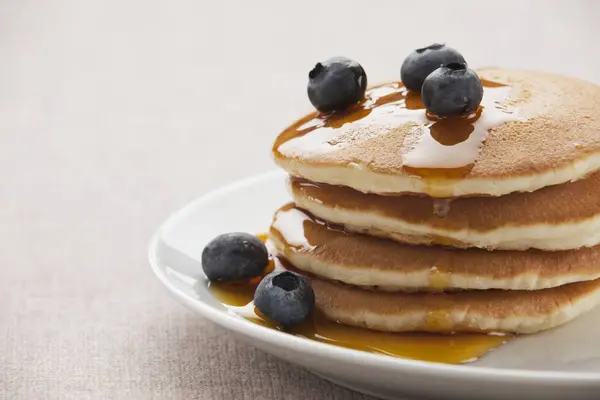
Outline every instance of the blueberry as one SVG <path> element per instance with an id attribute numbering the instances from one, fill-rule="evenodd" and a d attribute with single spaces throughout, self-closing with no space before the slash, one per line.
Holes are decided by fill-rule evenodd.
<path id="1" fill-rule="evenodd" d="M 482 99 L 483 95 L 483 89 L 482 84 L 477 74 L 473 71 L 467 68 L 466 63 L 451 63 L 437 69 L 426 78 L 422 88 L 421 97 L 428 111 L 441 117 L 470 114 L 476 110 Z"/>
<path id="2" fill-rule="evenodd" d="M 260 283 L 255 292 L 254 299 L 255 306 L 264 314 L 272 320 L 280 324 L 284 327 L 290 327 L 299 323 L 306 319 L 313 311 L 315 303 L 315 295 L 308 279 L 298 274 L 288 271 L 282 272 L 274 272 L 266 276 Z"/>
<path id="3" fill-rule="evenodd" d="M 359 63 L 348 58 L 342 57 L 333 57 L 322 63 L 317 63 L 315 67 L 309 72 L 309 80 L 307 90 L 309 99 L 315 108 L 321 112 L 342 111 L 354 104 L 363 99 L 367 85 L 367 77 L 365 71 Z"/>
<path id="4" fill-rule="evenodd" d="M 268 264 L 268 252 L 264 244 L 256 236 L 246 233 L 229 233 L 216 236 L 204 249 L 202 255 L 202 265 L 205 275 L 212 281 L 233 281 L 249 279 L 261 275 L 265 270 Z"/>
<path id="5" fill-rule="evenodd" d="M 459 63 L 464 63 L 466 62 L 461 54 L 452 48 L 448 47 L 444 44 L 435 44 L 415 50 L 406 57 L 401 67 L 401 80 L 406 87 L 411 90 L 417 92 L 421 92 L 421 88 L 426 77 L 432 72 L 442 65 L 454 62 Z"/>

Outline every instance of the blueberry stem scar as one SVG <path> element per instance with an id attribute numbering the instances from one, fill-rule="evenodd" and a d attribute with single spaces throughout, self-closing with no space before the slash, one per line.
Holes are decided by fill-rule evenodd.
<path id="1" fill-rule="evenodd" d="M 453 62 L 445 65 L 445 67 L 450 69 L 454 71 L 463 70 L 467 69 L 466 68 L 466 63 L 461 63 Z"/>
<path id="2" fill-rule="evenodd" d="M 315 65 L 315 66 L 309 73 L 309 78 L 311 78 L 311 79 L 317 76 L 323 69 L 323 65 L 320 62 Z"/>
<path id="3" fill-rule="evenodd" d="M 295 275 L 288 272 L 284 272 L 273 278 L 273 285 L 281 288 L 286 291 L 292 291 L 298 289 L 298 282 Z"/>

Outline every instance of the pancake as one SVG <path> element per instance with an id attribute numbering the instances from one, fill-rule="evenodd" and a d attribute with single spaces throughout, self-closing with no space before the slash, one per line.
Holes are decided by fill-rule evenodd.
<path id="1" fill-rule="evenodd" d="M 574 251 L 544 252 L 536 250 L 524 251 L 502 251 L 490 252 L 479 249 L 459 250 L 436 246 L 430 247 L 405 245 L 389 240 L 333 229 L 290 204 L 281 208 L 276 214 L 268 236 L 277 253 L 289 260 L 297 269 L 328 279 L 384 291 L 449 290 L 464 289 L 495 289 L 536 290 L 554 287 L 574 282 L 600 279 L 600 246 Z"/>
<path id="2" fill-rule="evenodd" d="M 532 248 L 547 250 L 565 250 L 598 245 L 600 241 L 600 172 L 580 181 L 547 187 L 531 193 L 514 193 L 499 197 L 480 197 L 458 198 L 450 202 L 423 196 L 384 196 L 362 193 L 347 187 L 319 184 L 291 178 L 290 186 L 292 196 L 297 205 L 324 220 L 344 226 L 347 230 L 372 234 L 414 244 L 439 244 L 462 248 L 473 247 L 492 249 L 522 250 Z"/>
<path id="3" fill-rule="evenodd" d="M 532 333 L 552 328 L 565 323 L 590 310 L 600 303 L 600 280 L 582 282 L 536 291 L 505 291 L 501 290 L 469 291 L 446 293 L 396 293 L 376 292 L 315 278 L 311 280 L 316 297 L 316 307 L 329 318 L 345 324 L 375 330 L 395 332 L 410 331 L 424 331 L 442 333 L 465 331 L 472 332 Z"/>
<path id="4" fill-rule="evenodd" d="M 414 193 L 438 197 L 451 197 L 481 195 L 499 196 L 514 192 L 531 192 L 543 187 L 577 180 L 600 169 L 600 87 L 591 83 L 571 78 L 536 72 L 492 68 L 478 71 L 484 84 L 483 108 L 469 119 L 447 119 L 434 122 L 428 118 L 417 94 L 407 92 L 400 82 L 390 83 L 369 89 L 364 102 L 341 114 L 320 115 L 316 113 L 309 114 L 286 129 L 276 140 L 273 149 L 276 162 L 290 174 L 317 182 L 347 186 L 366 193 L 391 194 Z"/>

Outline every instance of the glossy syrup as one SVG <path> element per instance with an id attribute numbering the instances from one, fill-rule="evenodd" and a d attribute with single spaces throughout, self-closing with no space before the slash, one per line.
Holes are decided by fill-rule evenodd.
<path id="1" fill-rule="evenodd" d="M 433 212 L 436 217 L 441 218 L 446 218 L 450 212 L 450 208 L 452 200 L 451 198 L 434 198 L 433 201 Z"/>
<path id="2" fill-rule="evenodd" d="M 367 92 L 364 101 L 341 113 L 326 114 L 312 113 L 298 121 L 283 132 L 276 141 L 273 149 L 276 156 L 297 156 L 320 154 L 338 150 L 354 143 L 365 141 L 399 128 L 407 131 L 398 156 L 405 173 L 421 180 L 422 184 L 429 187 L 429 193 L 436 197 L 445 197 L 452 192 L 452 182 L 465 177 L 472 171 L 490 130 L 507 122 L 517 120 L 515 113 L 502 103 L 510 93 L 511 87 L 499 83 L 483 80 L 484 94 L 481 105 L 471 115 L 456 117 L 440 118 L 427 112 L 418 93 L 410 92 L 398 81 L 370 88 Z"/>
<path id="3" fill-rule="evenodd" d="M 426 122 L 425 109 L 419 95 L 409 91 L 399 82 L 392 82 L 370 88 L 365 95 L 365 99 L 344 112 L 323 114 L 316 112 L 311 113 L 297 121 L 282 132 L 275 142 L 273 150 L 276 155 L 299 153 L 306 153 L 325 152 L 333 149 L 336 145 L 341 143 L 337 136 L 341 128 L 366 126 L 370 124 L 394 125 L 398 126 L 411 121 Z"/>
<path id="4" fill-rule="evenodd" d="M 409 174 L 432 180 L 451 180 L 463 178 L 469 174 L 474 166 L 483 145 L 491 129 L 504 123 L 515 119 L 515 115 L 500 103 L 509 95 L 510 87 L 493 82 L 483 80 L 484 96 L 481 104 L 473 114 L 464 116 L 441 118 L 426 112 L 427 119 L 432 122 L 416 127 L 412 132 L 414 143 L 403 155 L 404 168 Z"/>
<path id="5" fill-rule="evenodd" d="M 235 283 L 211 283 L 209 287 L 214 296 L 232 312 L 253 322 L 269 328 L 280 330 L 298 336 L 325 343 L 352 349 L 398 357 L 427 361 L 457 364 L 474 361 L 492 349 L 497 347 L 510 340 L 510 336 L 504 336 L 480 334 L 451 334 L 447 335 L 423 333 L 389 333 L 348 326 L 329 320 L 317 310 L 310 319 L 292 328 L 285 330 L 261 314 L 253 305 L 254 290 L 260 281 L 260 277 L 247 282 Z M 445 322 L 445 315 L 429 315 L 431 326 L 439 326 Z M 432 270 L 434 281 L 439 280 L 440 287 L 444 285 L 445 278 L 440 271 Z M 267 273 L 275 266 L 271 264 Z M 276 268 L 284 268 L 280 264 Z"/>

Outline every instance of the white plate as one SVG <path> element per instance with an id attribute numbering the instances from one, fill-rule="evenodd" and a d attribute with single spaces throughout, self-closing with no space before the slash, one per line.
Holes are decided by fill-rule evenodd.
<path id="1" fill-rule="evenodd" d="M 389 399 L 410 398 L 513 399 L 600 399 L 600 310 L 588 314 L 563 327 L 548 332 L 519 338 L 485 356 L 477 362 L 466 365 L 449 365 L 396 358 L 347 349 L 301 338 L 260 326 L 230 313 L 208 291 L 200 263 L 203 246 L 217 234 L 232 231 L 263 232 L 267 230 L 274 210 L 290 200 L 285 188 L 285 174 L 274 172 L 235 183 L 196 200 L 169 218 L 152 239 L 149 250 L 150 263 L 155 274 L 175 298 L 204 317 L 235 333 L 251 344 L 278 357 L 307 368 L 327 379 L 355 390 Z"/>

